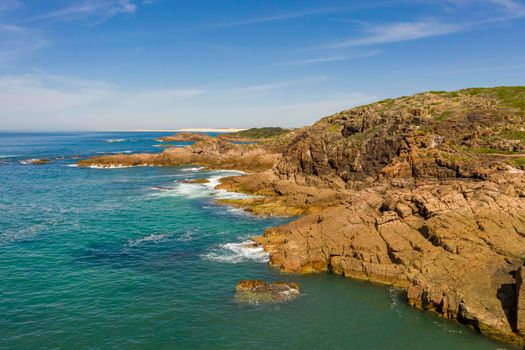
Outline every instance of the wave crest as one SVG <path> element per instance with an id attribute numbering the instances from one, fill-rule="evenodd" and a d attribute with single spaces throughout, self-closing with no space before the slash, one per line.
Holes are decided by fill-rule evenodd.
<path id="1" fill-rule="evenodd" d="M 220 245 L 220 246 L 207 254 L 203 255 L 203 259 L 234 264 L 252 261 L 263 263 L 269 262 L 269 255 L 261 246 L 250 240 L 249 240 L 238 243 L 228 243 Z"/>

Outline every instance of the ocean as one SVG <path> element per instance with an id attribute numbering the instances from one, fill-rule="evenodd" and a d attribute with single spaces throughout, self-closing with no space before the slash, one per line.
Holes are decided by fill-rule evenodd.
<path id="1" fill-rule="evenodd" d="M 325 274 L 303 276 L 283 274 L 267 266 L 268 256 L 259 248 L 247 248 L 242 244 L 269 227 L 286 223 L 292 218 L 260 218 L 232 208 L 215 204 L 215 198 L 236 198 L 244 195 L 214 190 L 212 185 L 224 176 L 239 175 L 233 171 L 209 171 L 197 166 L 171 167 L 139 167 L 108 169 L 75 168 L 76 159 L 107 153 L 161 152 L 163 148 L 154 139 L 166 133 L 134 132 L 72 132 L 68 133 L 0 133 L 0 349 L 404 349 L 492 349 L 509 348 L 479 335 L 467 327 L 409 307 L 397 289 Z M 300 283 L 302 295 L 291 302 L 269 305 L 240 305 L 233 300 L 236 283 L 242 279 L 282 280 Z M 209 178 L 210 184 L 186 184 L 183 179 Z M 29 164 L 28 159 L 48 158 L 53 161 L 44 165 Z"/>

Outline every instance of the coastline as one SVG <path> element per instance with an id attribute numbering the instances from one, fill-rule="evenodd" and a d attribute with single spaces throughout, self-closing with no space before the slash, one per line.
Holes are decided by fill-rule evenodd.
<path id="1" fill-rule="evenodd" d="M 100 132 L 189 132 L 206 133 L 211 132 L 216 133 L 214 132 L 221 133 L 233 133 L 241 131 L 247 130 L 247 128 L 180 128 L 178 129 L 144 129 L 118 130 L 114 129 L 106 130 L 100 130 Z"/>
<path id="2" fill-rule="evenodd" d="M 111 155 L 79 161 L 79 166 L 97 166 L 152 164 L 163 166 L 197 164 L 213 169 L 238 169 L 252 173 L 223 180 L 216 188 L 258 196 L 259 198 L 226 200 L 218 203 L 232 205 L 260 215 L 302 216 L 293 222 L 266 230 L 263 235 L 253 238 L 270 254 L 270 265 L 284 272 L 300 274 L 325 272 L 404 288 L 408 304 L 470 326 L 486 336 L 519 346 L 525 345 L 524 329 L 517 328 L 525 314 L 525 308 L 521 308 L 525 295 L 525 289 L 517 277 L 522 269 L 525 243 L 525 169 L 519 160 L 525 146 L 521 140 L 522 122 L 513 108 L 494 100 L 489 89 L 487 96 L 472 95 L 468 91 L 457 93 L 426 93 L 356 108 L 327 117 L 312 126 L 290 131 L 272 142 L 253 145 L 241 145 L 214 138 L 181 148 L 170 148 L 159 154 Z M 451 107 L 457 111 L 451 122 Z M 476 126 L 480 123 L 487 127 L 482 131 Z"/>

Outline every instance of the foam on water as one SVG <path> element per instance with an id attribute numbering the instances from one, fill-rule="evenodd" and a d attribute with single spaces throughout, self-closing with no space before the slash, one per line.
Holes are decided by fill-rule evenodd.
<path id="1" fill-rule="evenodd" d="M 181 169 L 181 171 L 188 172 L 196 172 L 201 170 L 205 168 L 203 167 L 189 167 L 191 168 L 187 168 Z"/>
<path id="2" fill-rule="evenodd" d="M 19 161 L 20 164 L 26 165 L 30 165 L 35 163 L 39 161 L 40 161 L 40 159 L 36 159 L 36 158 L 34 159 L 28 159 Z"/>
<path id="3" fill-rule="evenodd" d="M 128 241 L 127 246 L 129 247 L 133 247 L 145 242 L 158 242 L 163 240 L 167 238 L 167 234 L 152 234 L 145 237 L 140 238 L 131 240 Z"/>
<path id="4" fill-rule="evenodd" d="M 118 154 L 127 153 L 125 154 L 133 153 L 133 151 L 131 150 L 126 150 L 122 151 L 107 151 L 95 152 L 98 154 Z"/>
<path id="5" fill-rule="evenodd" d="M 153 194 L 161 197 L 180 196 L 190 198 L 199 198 L 213 196 L 218 199 L 240 199 L 253 198 L 257 196 L 254 196 L 241 193 L 231 192 L 222 189 L 215 189 L 220 183 L 220 179 L 230 176 L 238 176 L 245 173 L 241 171 L 229 170 L 221 170 L 219 171 L 212 172 L 213 175 L 207 178 L 208 182 L 201 184 L 179 182 L 172 188 L 152 188 L 161 192 Z M 197 171 L 204 168 L 202 167 L 198 168 L 185 168 L 193 170 L 182 170 L 185 171 Z"/>
<path id="6" fill-rule="evenodd" d="M 226 263 L 230 263 L 234 264 L 252 261 L 263 263 L 269 262 L 269 254 L 260 246 L 250 240 L 249 240 L 238 243 L 228 243 L 220 245 L 219 247 L 204 255 L 203 256 L 204 259 Z"/>
<path id="7" fill-rule="evenodd" d="M 125 139 L 109 139 L 105 141 L 111 143 L 116 143 L 128 141 Z"/>

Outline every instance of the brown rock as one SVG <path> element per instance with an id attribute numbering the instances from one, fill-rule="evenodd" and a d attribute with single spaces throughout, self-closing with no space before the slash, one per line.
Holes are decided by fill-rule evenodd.
<path id="1" fill-rule="evenodd" d="M 516 276 L 516 281 L 517 303 L 517 325 L 516 327 L 518 332 L 525 335 L 525 275 L 525 269 L 523 266 L 518 269 Z"/>
<path id="2" fill-rule="evenodd" d="M 274 282 L 270 283 L 259 280 L 241 280 L 236 287 L 236 291 L 235 300 L 242 303 L 258 304 L 263 303 L 274 303 L 288 301 L 300 296 L 299 285 L 295 283 L 285 282 Z"/>

